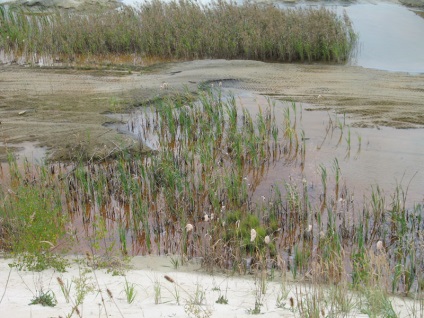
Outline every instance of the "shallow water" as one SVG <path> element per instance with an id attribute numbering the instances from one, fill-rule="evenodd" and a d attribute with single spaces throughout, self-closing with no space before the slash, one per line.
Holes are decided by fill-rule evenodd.
<path id="1" fill-rule="evenodd" d="M 266 196 L 271 186 L 277 183 L 281 185 L 292 180 L 300 184 L 304 177 L 307 181 L 312 194 L 318 196 L 320 192 L 321 180 L 320 166 L 326 167 L 328 175 L 329 192 L 333 191 L 335 182 L 334 159 L 338 160 L 341 173 L 341 180 L 340 184 L 344 185 L 361 205 L 364 197 L 370 199 L 372 188 L 378 185 L 386 195 L 388 199 L 394 192 L 397 186 L 401 186 L 404 191 L 408 190 L 407 197 L 408 207 L 416 203 L 424 203 L 424 129 L 397 129 L 388 127 L 368 128 L 356 128 L 350 126 L 355 122 L 350 118 L 345 118 L 343 114 L 318 110 L 313 105 L 297 104 L 297 111 L 298 131 L 305 130 L 306 160 L 303 171 L 299 167 L 300 163 L 289 165 L 282 161 L 278 162 L 269 169 L 268 173 L 257 189 L 257 194 Z M 249 92 L 230 89 L 236 94 L 239 101 L 247 108 L 251 110 L 258 109 L 258 105 L 266 105 L 266 98 Z M 281 119 L 280 128 L 283 120 L 283 109 L 291 106 L 286 103 L 276 101 L 276 117 Z M 344 123 L 343 134 L 337 123 Z M 349 148 L 349 129 L 350 131 L 350 151 Z"/>
<path id="2" fill-rule="evenodd" d="M 29 161 L 28 162 L 32 163 L 37 164 L 43 163 L 47 156 L 47 148 L 39 146 L 37 142 L 32 142 L 26 141 L 28 142 L 16 143 L 8 143 L 0 142 L 0 149 L 4 149 L 6 151 L 12 151 L 17 161 L 20 162 L 25 159 Z"/>
<path id="3" fill-rule="evenodd" d="M 267 172 L 254 192 L 254 197 L 269 196 L 271 188 L 276 184 L 283 190 L 285 183 L 293 183 L 301 186 L 303 180 L 307 181 L 310 195 L 312 200 L 317 201 L 322 192 L 321 177 L 322 166 L 327 170 L 328 178 L 328 191 L 333 194 L 335 185 L 334 161 L 337 160 L 341 170 L 340 187 L 345 187 L 351 197 L 355 198 L 359 207 L 370 198 L 373 189 L 379 186 L 388 199 L 386 203 L 399 185 L 407 194 L 407 201 L 409 208 L 418 203 L 424 203 L 424 141 L 422 129 L 396 129 L 388 127 L 368 128 L 356 128 L 351 126 L 355 122 L 341 114 L 319 110 L 315 106 L 306 104 L 296 104 L 296 130 L 300 141 L 302 129 L 304 133 L 304 144 L 306 148 L 306 158 L 304 164 L 298 159 L 289 163 L 285 160 L 280 160 L 269 166 Z M 136 128 L 145 120 L 143 113 L 137 112 L 126 117 L 118 116 L 123 122 L 119 124 L 113 124 L 114 128 L 125 133 L 132 130 L 134 138 L 141 138 L 142 142 L 157 150 L 157 140 L 155 135 L 144 135 Z M 249 110 L 253 119 L 260 109 L 265 110 L 268 104 L 267 98 L 248 91 L 233 89 L 223 89 L 224 96 L 234 94 L 238 104 Z M 275 101 L 275 113 L 281 134 L 284 129 L 284 110 L 289 106 L 292 116 L 292 121 L 294 124 L 294 110 L 290 104 L 283 102 Z"/>
<path id="4" fill-rule="evenodd" d="M 382 2 L 341 4 L 335 3 L 331 4 L 323 3 L 290 5 L 290 7 L 296 6 L 309 7 L 318 7 L 323 5 L 341 14 L 345 11 L 351 20 L 355 31 L 359 36 L 357 48 L 349 62 L 350 64 L 368 68 L 389 71 L 413 73 L 412 74 L 424 73 L 424 43 L 422 40 L 424 37 L 424 19 L 415 13 L 413 9 L 400 5 Z M 283 3 L 281 6 L 286 7 L 289 5 Z"/>
<path id="5" fill-rule="evenodd" d="M 346 11 L 353 22 L 354 28 L 359 35 L 359 51 L 356 57 L 352 60 L 352 64 L 370 68 L 391 71 L 397 71 L 413 73 L 424 73 L 424 30 L 424 19 L 409 9 L 399 5 L 384 3 L 378 3 L 376 4 L 357 4 L 345 7 Z"/>

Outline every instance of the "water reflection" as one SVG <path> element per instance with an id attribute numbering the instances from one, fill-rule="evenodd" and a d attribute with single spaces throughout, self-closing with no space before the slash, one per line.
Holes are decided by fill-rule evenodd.
<path id="1" fill-rule="evenodd" d="M 370 128 L 357 128 L 349 126 L 354 122 L 342 114 L 337 114 L 333 111 L 329 112 L 314 110 L 314 105 L 298 104 L 298 131 L 304 130 L 306 153 L 306 161 L 303 171 L 300 171 L 298 166 L 289 167 L 283 162 L 278 162 L 272 167 L 257 189 L 257 196 L 266 195 L 271 186 L 289 181 L 289 179 L 296 180 L 300 183 L 303 178 L 307 179 L 311 186 L 316 186 L 320 184 L 320 166 L 324 166 L 330 174 L 329 183 L 334 183 L 333 171 L 334 160 L 337 159 L 340 167 L 342 182 L 357 199 L 358 203 L 371 194 L 371 187 L 378 185 L 388 197 L 394 192 L 397 186 L 402 186 L 403 190 L 408 190 L 408 198 L 409 206 L 424 202 L 424 141 L 422 129 L 397 129 L 388 127 Z M 246 91 L 232 89 L 241 104 L 251 110 L 266 103 L 266 98 Z M 288 107 L 287 103 L 277 102 L 275 110 L 276 117 L 282 122 L 284 109 Z"/>
<path id="2" fill-rule="evenodd" d="M 334 161 L 337 160 L 341 173 L 341 182 L 351 193 L 355 195 L 358 206 L 362 205 L 365 196 L 368 200 L 373 187 L 379 186 L 388 197 L 395 192 L 397 186 L 401 186 L 404 191 L 408 190 L 407 197 L 408 206 L 412 207 L 416 203 L 424 203 L 424 141 L 422 129 L 397 129 L 388 127 L 368 128 L 356 128 L 352 126 L 353 120 L 333 111 L 329 112 L 315 109 L 314 105 L 302 104 L 296 104 L 297 132 L 306 150 L 305 162 L 298 161 L 288 164 L 286 160 L 277 161 L 268 167 L 268 172 L 264 175 L 255 191 L 254 197 L 268 196 L 271 188 L 276 185 L 284 189 L 285 182 L 294 182 L 300 184 L 305 178 L 309 184 L 312 197 L 320 195 L 321 179 L 321 166 L 327 170 L 329 176 L 328 183 L 334 185 Z M 260 109 L 269 103 L 265 97 L 248 91 L 233 89 L 223 89 L 224 97 L 234 94 L 238 105 L 242 105 L 255 118 Z M 279 129 L 283 129 L 286 109 L 293 107 L 285 102 L 275 101 L 275 114 Z M 136 113 L 128 116 L 116 115 L 111 117 L 123 120 L 122 124 L 114 124 L 113 127 L 122 132 L 131 131 L 131 117 L 136 116 L 141 123 L 140 114 Z M 146 140 L 138 130 L 132 136 L 143 139 L 143 143 L 153 146 L 156 150 L 157 140 L 151 136 Z M 295 112 L 291 108 L 292 118 Z"/>

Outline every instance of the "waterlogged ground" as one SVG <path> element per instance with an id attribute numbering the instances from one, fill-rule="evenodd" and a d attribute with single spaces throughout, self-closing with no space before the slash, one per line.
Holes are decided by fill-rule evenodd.
<path id="1" fill-rule="evenodd" d="M 231 86 L 273 96 L 278 99 L 293 100 L 299 102 L 307 102 L 323 108 L 334 107 L 340 113 L 346 112 L 356 116 L 359 126 L 389 126 L 401 128 L 410 128 L 424 126 L 424 120 L 422 95 L 424 91 L 424 75 L 413 76 L 403 73 L 393 73 L 340 65 L 308 65 L 270 64 L 252 61 L 203 60 L 190 62 L 167 64 L 155 69 L 141 70 L 131 72 L 64 69 L 32 69 L 13 66 L 1 66 L 0 71 L 1 91 L 0 95 L 1 137 L 5 142 L 14 143 L 25 140 L 38 140 L 41 144 L 57 150 L 77 145 L 88 136 L 91 142 L 98 145 L 105 141 L 116 137 L 115 133 L 101 125 L 108 120 L 102 113 L 107 112 L 120 112 L 146 99 L 185 90 L 196 91 L 199 84 L 208 81 L 223 81 L 234 78 Z M 164 91 L 160 88 L 164 82 L 168 83 L 168 89 Z"/>
<path id="2" fill-rule="evenodd" d="M 341 183 L 345 185 L 361 204 L 364 196 L 368 196 L 377 185 L 389 195 L 397 186 L 408 187 L 408 201 L 410 205 L 424 202 L 424 174 L 424 141 L 422 129 L 407 129 L 401 130 L 390 127 L 354 127 L 361 121 L 354 116 L 345 115 L 334 110 L 321 110 L 312 104 L 299 103 L 294 111 L 289 102 L 274 101 L 276 117 L 280 119 L 280 127 L 283 126 L 284 109 L 291 108 L 293 122 L 296 111 L 297 129 L 304 133 L 304 143 L 306 150 L 306 158 L 303 167 L 298 161 L 290 165 L 281 161 L 270 167 L 268 172 L 257 191 L 258 196 L 266 196 L 273 185 L 296 180 L 299 185 L 304 178 L 308 180 L 309 190 L 316 201 L 319 194 L 318 189 L 314 190 L 321 182 L 321 166 L 325 167 L 333 176 L 334 172 L 334 160 L 337 160 L 342 175 Z M 263 96 L 259 96 L 246 91 L 230 90 L 236 95 L 240 105 L 250 110 L 254 115 L 260 108 L 265 109 L 269 101 Z"/>
<path id="3" fill-rule="evenodd" d="M 55 159 L 87 155 L 107 156 L 111 151 L 139 144 L 130 137 L 119 133 L 106 124 L 111 121 L 120 121 L 120 118 L 112 119 L 104 115 L 121 113 L 145 100 L 186 90 L 195 92 L 201 83 L 221 81 L 225 87 L 268 95 L 275 99 L 313 104 L 313 109 L 320 109 L 341 114 L 345 113 L 352 119 L 351 126 L 369 128 L 365 129 L 351 130 L 352 152 L 356 150 L 359 135 L 362 140 L 362 153 L 359 160 L 352 158 L 345 173 L 353 171 L 351 178 L 357 179 L 361 174 L 368 178 L 358 183 L 358 187 L 379 181 L 380 176 L 391 179 L 390 183 L 424 179 L 419 172 L 423 146 L 419 142 L 424 124 L 423 106 L 424 75 L 413 75 L 372 70 L 352 66 L 271 64 L 249 61 L 204 60 L 190 62 L 167 64 L 160 67 L 135 70 L 131 74 L 123 71 L 25 68 L 14 66 L 1 66 L 0 71 L 1 92 L 0 97 L 0 137 L 2 141 L 0 154 L 4 160 L 7 146 L 12 148 L 21 142 L 38 142 L 38 146 L 47 147 L 51 158 Z M 314 139 L 325 131 L 327 116 L 315 112 L 312 118 L 319 129 L 310 133 Z M 334 159 L 330 152 L 320 159 L 322 153 L 307 153 L 325 164 Z M 376 164 L 395 157 L 400 158 L 392 165 Z M 367 157 L 367 150 L 375 153 L 371 159 Z M 414 198 L 418 201 L 422 198 L 418 192 Z M 162 84 L 167 82 L 167 89 L 161 89 Z M 386 127 L 417 129 L 391 129 Z M 386 175 L 384 171 L 397 171 Z M 311 145 L 308 150 L 313 150 L 316 145 Z M 409 156 L 419 158 L 410 161 Z"/>
<path id="4" fill-rule="evenodd" d="M 264 111 L 273 103 L 279 129 L 284 128 L 285 112 L 288 108 L 291 113 L 291 120 L 296 122 L 297 133 L 304 136 L 301 143 L 306 149 L 306 157 L 305 162 L 280 160 L 268 165 L 261 181 L 254 193 L 256 199 L 269 196 L 271 187 L 277 186 L 283 189 L 285 183 L 295 182 L 300 186 L 303 180 L 307 180 L 312 201 L 317 202 L 320 194 L 321 172 L 321 167 L 325 167 L 332 175 L 334 171 L 335 160 L 337 160 L 342 175 L 341 182 L 351 193 L 352 197 L 356 196 L 358 207 L 363 204 L 364 196 L 368 200 L 373 188 L 380 187 L 388 196 L 399 186 L 408 191 L 408 204 L 412 207 L 414 203 L 424 203 L 424 177 L 422 173 L 424 169 L 424 142 L 422 129 L 407 129 L 401 130 L 391 127 L 354 127 L 359 123 L 360 119 L 331 110 L 323 110 L 311 104 L 298 103 L 294 109 L 291 103 L 277 100 L 253 93 L 250 91 L 232 88 L 220 88 L 224 101 L 234 96 L 238 104 L 240 114 L 244 108 L 255 118 L 259 111 Z M 141 131 L 143 121 L 146 121 L 146 112 L 135 111 L 129 114 L 111 114 L 107 116 L 121 122 L 107 125 L 120 132 L 129 134 L 154 150 L 158 150 L 158 137 L 155 133 L 147 134 Z M 223 86 L 231 86 L 235 83 L 224 82 Z M 330 184 L 336 183 L 330 178 Z M 154 116 L 153 110 L 150 116 Z M 215 85 L 220 83 L 211 83 Z"/>

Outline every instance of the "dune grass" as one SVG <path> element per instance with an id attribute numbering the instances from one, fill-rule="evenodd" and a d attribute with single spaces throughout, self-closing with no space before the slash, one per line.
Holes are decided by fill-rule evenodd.
<path id="1" fill-rule="evenodd" d="M 284 62 L 299 61 L 319 61 L 340 63 L 347 60 L 353 48 L 356 37 L 349 19 L 346 15 L 342 17 L 327 8 L 313 8 L 279 9 L 272 5 L 247 2 L 241 5 L 220 1 L 205 5 L 192 1 L 180 1 L 164 2 L 154 0 L 141 4 L 138 8 L 124 7 L 117 10 L 84 13 L 68 11 L 58 11 L 51 13 L 41 13 L 27 12 L 23 9 L 0 6 L 0 48 L 17 56 L 25 56 L 29 59 L 36 60 L 43 56 L 51 56 L 55 59 L 71 61 L 78 55 L 94 56 L 131 54 L 147 58 L 156 57 L 168 59 L 201 59 L 206 58 L 247 59 Z"/>

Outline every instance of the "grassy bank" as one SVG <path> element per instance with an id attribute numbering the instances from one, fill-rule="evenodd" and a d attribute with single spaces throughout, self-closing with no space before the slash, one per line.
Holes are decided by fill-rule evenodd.
<path id="1" fill-rule="evenodd" d="M 238 5 L 221 1 L 207 5 L 202 5 L 192 1 L 175 1 L 167 3 L 155 0 L 141 5 L 137 8 L 124 7 L 119 10 L 85 13 L 64 11 L 52 13 L 43 13 L 37 14 L 26 12 L 22 9 L 13 9 L 0 6 L 0 48 L 20 56 L 52 56 L 58 60 L 73 60 L 78 55 L 90 55 L 97 56 L 113 54 L 129 54 L 170 59 L 223 58 L 228 59 L 249 59 L 269 61 L 309 61 L 342 62 L 347 60 L 355 41 L 355 35 L 347 16 L 341 17 L 327 9 L 289 9 L 281 10 L 271 5 L 248 3 Z"/>
<path id="2" fill-rule="evenodd" d="M 146 108 L 128 123 L 129 130 L 147 140 L 154 141 L 156 152 L 140 157 L 124 153 L 118 159 L 97 164 L 81 163 L 70 166 L 57 165 L 38 167 L 26 166 L 23 173 L 11 159 L 11 172 L 0 192 L 1 248 L 18 253 L 25 251 L 43 255 L 42 262 L 47 265 L 44 256 L 55 250 L 82 252 L 88 251 L 91 255 L 106 255 L 106 260 L 117 254 L 149 253 L 178 255 L 172 260 L 175 267 L 191 258 L 200 257 L 204 268 L 211 271 L 218 268 L 232 273 L 254 273 L 260 287 L 278 272 L 295 280 L 312 284 L 304 292 L 297 293 L 296 310 L 302 316 L 319 317 L 323 308 L 334 316 L 343 316 L 358 304 L 348 291 L 357 291 L 362 295 L 361 310 L 372 316 L 396 317 L 388 296 L 391 292 L 421 300 L 416 316 L 422 313 L 424 277 L 423 272 L 423 206 L 417 205 L 412 209 L 406 209 L 406 192 L 399 186 L 390 198 L 384 197 L 377 186 L 367 197 L 361 209 L 355 210 L 352 194 L 340 184 L 340 170 L 336 159 L 331 172 L 321 165 L 321 183 L 318 198 L 310 198 L 307 179 L 299 185 L 291 180 L 282 180 L 284 187 L 274 186 L 267 197 L 253 199 L 254 191 L 271 164 L 278 159 L 302 167 L 306 153 L 303 132 L 297 129 L 296 104 L 286 107 L 284 126 L 276 126 L 272 103 L 254 118 L 248 112 L 238 108 L 235 99 L 221 99 L 220 91 L 200 93 L 200 100 L 196 103 L 181 99 L 181 103 L 162 101 L 153 108 Z M 254 311 L 260 313 L 262 289 L 258 287 Z M 36 268 L 40 258 L 27 258 L 22 261 Z M 323 292 L 322 284 L 331 284 L 330 292 Z M 344 128 L 341 122 L 333 126 L 342 133 Z"/>

